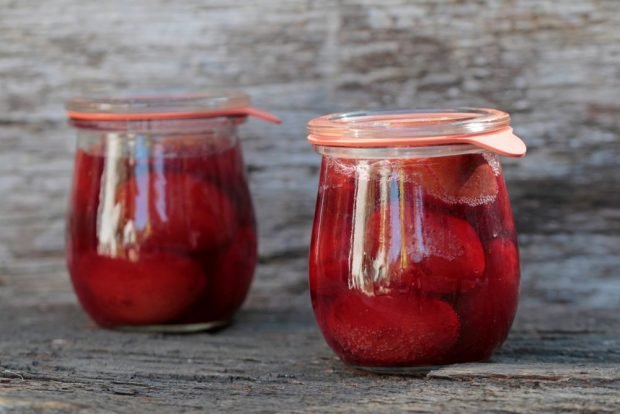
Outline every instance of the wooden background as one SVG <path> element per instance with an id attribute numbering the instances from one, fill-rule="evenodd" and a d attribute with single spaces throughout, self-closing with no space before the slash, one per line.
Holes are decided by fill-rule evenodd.
<path id="1" fill-rule="evenodd" d="M 567 410 L 599 412 L 620 410 L 620 137 L 620 3 L 616 0 L 418 0 L 291 0 L 81 1 L 73 0 L 0 0 L 0 412 L 141 410 L 160 411 L 237 408 L 243 411 L 280 410 L 389 411 L 403 407 L 425 411 L 455 411 L 480 408 L 518 412 Z M 305 261 L 313 213 L 319 158 L 305 141 L 305 121 L 323 113 L 364 108 L 401 108 L 458 105 L 492 106 L 511 112 L 515 128 L 530 147 L 526 159 L 504 161 L 519 230 L 523 264 L 522 304 L 511 338 L 494 363 L 447 367 L 420 379 L 386 378 L 359 374 L 342 367 L 325 346 L 313 322 L 307 294 Z M 281 127 L 252 121 L 241 129 L 260 226 L 260 264 L 253 290 L 237 325 L 216 335 L 169 337 L 121 334 L 94 329 L 77 307 L 63 262 L 63 219 L 72 165 L 73 132 L 65 125 L 62 102 L 76 93 L 174 89 L 238 88 L 251 94 L 257 106 L 273 111 L 285 121 Z"/>

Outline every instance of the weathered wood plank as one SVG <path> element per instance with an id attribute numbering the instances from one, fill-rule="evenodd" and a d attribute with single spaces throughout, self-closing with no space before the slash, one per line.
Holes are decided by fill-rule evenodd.
<path id="1" fill-rule="evenodd" d="M 354 371 L 343 366 L 328 350 L 314 324 L 304 282 L 305 258 L 292 259 L 260 265 L 253 294 L 234 326 L 218 333 L 186 336 L 117 333 L 96 329 L 75 304 L 3 300 L 0 315 L 2 334 L 0 344 L 1 390 L 8 399 L 33 405 L 48 402 L 67 405 L 65 412 L 78 412 L 83 409 L 179 411 L 233 407 L 245 411 L 299 411 L 363 409 L 384 412 L 414 408 L 426 412 L 474 410 L 519 412 L 546 411 L 613 412 L 620 408 L 620 338 L 619 297 L 613 276 L 619 267 L 618 245 L 608 236 L 577 236 L 577 242 L 571 237 L 557 236 L 528 236 L 523 240 L 526 284 L 518 320 L 507 344 L 490 364 L 465 364 L 434 370 L 419 378 L 382 377 Z M 573 257 L 577 250 L 586 264 L 588 256 L 605 249 L 610 255 L 599 257 L 601 264 L 584 274 Z M 559 270 L 547 274 L 541 263 L 556 262 Z"/>
<path id="2" fill-rule="evenodd" d="M 12 359 L 3 363 L 4 371 L 0 373 L 4 393 L 19 401 L 52 401 L 80 407 L 143 412 L 152 408 L 161 412 L 233 407 L 243 411 L 303 411 L 326 410 L 345 411 L 361 409 L 384 412 L 413 408 L 427 412 L 473 410 L 520 412 L 567 410 L 593 412 L 612 412 L 620 408 L 620 355 L 613 353 L 620 341 L 618 335 L 582 332 L 529 332 L 516 327 L 508 346 L 496 356 L 492 364 L 469 364 L 443 368 L 415 378 L 377 376 L 353 371 L 342 366 L 325 346 L 313 324 L 310 311 L 306 305 L 270 311 L 251 307 L 239 316 L 237 324 L 222 333 L 187 336 L 169 336 L 116 333 L 94 329 L 73 306 L 58 306 L 47 308 L 46 316 L 36 309 L 20 308 L 22 316 L 21 326 L 3 320 L 3 326 L 8 326 L 11 337 L 3 340 L 2 354 L 11 353 Z M 28 324 L 24 321 L 29 313 L 31 318 Z M 73 407 L 66 412 L 79 412 Z M 85 333 L 91 338 L 84 342 Z"/>
<path id="3" fill-rule="evenodd" d="M 620 104 L 620 11 L 615 0 L 559 1 L 510 0 L 492 1 L 319 0 L 289 1 L 140 1 L 0 0 L 0 231 L 0 412 L 62 413 L 243 411 L 424 412 L 618 412 L 620 375 L 620 176 Z M 313 212 L 319 159 L 304 140 L 306 120 L 336 110 L 385 107 L 455 106 L 464 104 L 500 107 L 513 113 L 515 127 L 531 148 L 526 159 L 505 161 L 522 246 L 523 280 L 521 310 L 508 343 L 490 364 L 457 365 L 436 370 L 417 378 L 375 376 L 345 368 L 327 348 L 314 324 L 307 294 L 305 258 Z M 128 89 L 173 88 L 192 89 L 239 87 L 252 94 L 257 104 L 274 111 L 285 120 L 280 128 L 253 121 L 241 129 L 260 226 L 260 264 L 251 296 L 236 324 L 220 333 L 185 336 L 123 334 L 94 328 L 77 306 L 64 269 L 63 218 L 72 165 L 70 151 L 73 133 L 64 123 L 61 103 L 69 96 L 94 90 L 115 94 Z"/>

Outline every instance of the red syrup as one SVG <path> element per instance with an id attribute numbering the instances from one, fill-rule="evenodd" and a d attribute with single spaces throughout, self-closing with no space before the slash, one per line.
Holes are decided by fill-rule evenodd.
<path id="1" fill-rule="evenodd" d="M 345 362 L 362 367 L 412 367 L 487 360 L 506 338 L 517 308 L 519 277 L 519 258 L 511 209 L 501 168 L 491 155 L 469 154 L 435 158 L 375 160 L 323 158 L 309 263 L 310 291 L 317 322 L 328 344 Z"/>
<path id="2" fill-rule="evenodd" d="M 95 322 L 104 327 L 124 327 L 158 325 L 223 324 L 230 320 L 243 303 L 252 280 L 257 257 L 256 229 L 253 208 L 246 179 L 239 143 L 227 149 L 215 151 L 193 146 L 188 142 L 169 140 L 165 146 L 154 145 L 144 154 L 137 151 L 132 155 L 112 155 L 104 149 L 78 150 L 76 154 L 73 190 L 70 199 L 67 239 L 67 262 L 72 281 L 80 303 Z"/>

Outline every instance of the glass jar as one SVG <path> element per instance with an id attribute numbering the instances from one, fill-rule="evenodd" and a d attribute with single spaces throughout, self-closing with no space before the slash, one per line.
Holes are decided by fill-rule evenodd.
<path id="1" fill-rule="evenodd" d="M 190 331 L 214 328 L 227 324 L 244 301 L 253 277 L 257 252 L 256 224 L 236 127 L 250 114 L 277 123 L 277 118 L 249 106 L 249 97 L 239 93 L 154 96 L 117 99 L 103 98 L 75 98 L 67 103 L 68 117 L 78 133 L 73 182 L 67 221 L 66 258 L 73 286 L 81 305 L 97 324 L 104 327 L 160 331 Z"/>
<path id="2" fill-rule="evenodd" d="M 488 359 L 506 338 L 516 312 L 520 272 L 517 240 L 509 198 L 497 154 L 519 156 L 525 155 L 525 145 L 511 132 L 509 115 L 496 110 L 467 108 L 455 110 L 400 112 L 364 112 L 327 115 L 310 121 L 308 139 L 323 157 L 309 260 L 309 279 L 312 304 L 320 328 L 328 344 L 343 361 L 354 366 L 383 372 L 415 370 L 431 366 Z"/>

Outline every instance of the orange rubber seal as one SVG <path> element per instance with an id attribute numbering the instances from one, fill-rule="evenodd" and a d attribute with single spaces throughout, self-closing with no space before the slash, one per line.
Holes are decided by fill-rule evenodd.
<path id="1" fill-rule="evenodd" d="M 470 144 L 501 155 L 511 157 L 523 157 L 526 152 L 526 145 L 513 131 L 510 125 L 510 118 L 507 113 L 493 109 L 481 108 L 460 108 L 452 110 L 389 111 L 343 113 L 326 115 L 311 120 L 308 124 L 308 141 L 316 146 L 368 148 L 375 147 L 415 147 L 457 144 Z"/>
<path id="2" fill-rule="evenodd" d="M 249 96 L 239 91 L 212 91 L 182 94 L 155 94 L 135 95 L 116 97 L 74 97 L 65 104 L 68 118 L 73 121 L 115 122 L 157 120 L 204 119 L 218 117 L 244 117 L 251 116 L 273 123 L 281 123 L 279 118 L 270 113 L 251 106 Z"/>
<path id="3" fill-rule="evenodd" d="M 67 115 L 71 120 L 86 121 L 126 121 L 149 120 L 165 120 L 188 119 L 198 119 L 218 117 L 252 116 L 265 121 L 277 124 L 282 122 L 278 117 L 268 112 L 252 107 L 243 107 L 241 108 L 233 108 L 219 109 L 211 111 L 197 112 L 177 112 L 145 113 L 94 113 L 67 111 Z"/>

